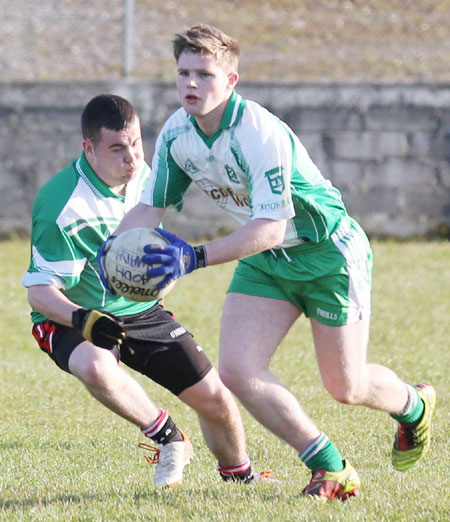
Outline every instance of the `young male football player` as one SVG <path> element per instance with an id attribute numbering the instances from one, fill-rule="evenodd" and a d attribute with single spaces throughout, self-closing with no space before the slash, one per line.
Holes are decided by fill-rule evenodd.
<path id="1" fill-rule="evenodd" d="M 115 95 L 101 95 L 92 99 L 85 107 L 82 116 L 83 151 L 81 156 L 51 179 L 38 193 L 33 209 L 32 219 L 31 264 L 23 278 L 32 310 L 33 334 L 42 350 L 46 352 L 61 369 L 77 377 L 94 397 L 113 412 L 138 426 L 144 435 L 156 443 L 159 460 L 154 479 L 155 487 L 172 487 L 182 482 L 184 468 L 193 458 L 193 448 L 189 439 L 177 426 L 165 410 L 156 406 L 141 386 L 119 361 L 153 380 L 169 390 L 197 412 L 207 445 L 218 459 L 220 475 L 226 480 L 238 480 L 248 483 L 256 480 L 270 480 L 266 475 L 253 473 L 246 453 L 243 427 L 237 405 L 203 351 L 188 331 L 175 321 L 172 315 L 157 302 L 136 303 L 105 291 L 98 273 L 96 259 L 98 249 L 119 223 L 125 213 L 137 203 L 150 171 L 144 160 L 140 124 L 136 111 L 127 100 Z"/>
<path id="2" fill-rule="evenodd" d="M 302 461 L 312 472 L 311 482 L 303 489 L 303 494 L 314 496 L 325 502 L 334 498 L 345 499 L 357 493 L 360 487 L 358 474 L 333 443 L 308 416 L 293 395 L 269 369 L 270 360 L 284 336 L 302 313 L 310 319 L 318 364 L 324 385 L 333 398 L 345 404 L 362 405 L 388 412 L 399 423 L 392 454 L 393 465 L 398 470 L 407 470 L 417 462 L 429 448 L 431 418 L 435 404 L 435 391 L 427 382 L 414 386 L 403 383 L 391 369 L 366 361 L 369 332 L 372 256 L 368 240 L 358 223 L 348 215 L 339 192 L 320 172 L 297 137 L 281 120 L 256 103 L 245 99 L 234 90 L 238 80 L 238 43 L 216 28 L 200 23 L 175 36 L 174 52 L 177 63 L 177 85 L 182 107 L 167 120 L 158 138 L 152 165 L 154 176 L 144 192 L 140 203 L 127 215 L 117 232 L 136 226 L 156 227 L 168 205 L 181 206 L 187 188 L 193 181 L 223 209 L 235 216 L 241 226 L 227 236 L 193 247 L 170 233 L 164 232 L 172 244 L 160 250 L 148 250 L 148 264 L 163 263 L 162 267 L 149 269 L 149 276 L 167 274 L 165 283 L 201 267 L 239 260 L 224 306 L 222 323 L 219 372 L 225 383 L 262 424 L 297 450 Z"/>

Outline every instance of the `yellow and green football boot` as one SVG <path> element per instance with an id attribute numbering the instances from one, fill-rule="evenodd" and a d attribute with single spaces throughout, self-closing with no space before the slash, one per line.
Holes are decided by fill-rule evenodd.
<path id="1" fill-rule="evenodd" d="M 334 499 L 345 500 L 352 496 L 358 495 L 360 490 L 360 480 L 357 473 L 350 463 L 343 461 L 344 465 L 344 469 L 338 472 L 334 471 L 322 470 L 313 471 L 311 481 L 301 493 L 302 496 L 308 496 L 324 503 L 330 502 Z"/>
<path id="2" fill-rule="evenodd" d="M 436 393 L 433 387 L 428 383 L 421 383 L 416 386 L 418 393 L 424 404 L 424 412 L 419 422 L 412 425 L 399 424 L 392 451 L 392 462 L 395 469 L 399 471 L 406 471 L 415 465 L 426 453 L 429 449 L 431 441 L 431 420 L 436 403 Z"/>

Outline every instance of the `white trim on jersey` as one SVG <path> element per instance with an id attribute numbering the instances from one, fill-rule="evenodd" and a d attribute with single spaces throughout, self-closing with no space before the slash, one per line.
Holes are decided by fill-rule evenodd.
<path id="1" fill-rule="evenodd" d="M 34 244 L 32 247 L 32 259 L 36 268 L 40 271 L 62 277 L 67 276 L 79 276 L 84 269 L 86 262 L 86 258 L 57 261 L 50 261 L 45 259 L 40 253 Z"/>

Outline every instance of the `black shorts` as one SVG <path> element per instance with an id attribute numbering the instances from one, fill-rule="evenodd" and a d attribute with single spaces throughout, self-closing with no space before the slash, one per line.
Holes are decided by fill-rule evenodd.
<path id="1" fill-rule="evenodd" d="M 202 349 L 195 341 L 191 333 L 175 320 L 172 314 L 158 304 L 148 310 L 134 316 L 122 316 L 123 326 L 126 333 L 126 338 L 120 349 L 120 359 L 124 364 L 148 377 L 176 395 L 200 381 L 212 368 L 212 364 Z M 78 330 L 50 321 L 34 324 L 32 332 L 41 349 L 47 353 L 60 368 L 70 373 L 68 362 L 71 354 L 75 348 L 85 340 Z"/>

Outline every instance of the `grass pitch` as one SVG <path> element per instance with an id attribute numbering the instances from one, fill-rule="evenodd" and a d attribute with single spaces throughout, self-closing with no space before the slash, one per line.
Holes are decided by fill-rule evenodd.
<path id="1" fill-rule="evenodd" d="M 111 413 L 89 396 L 80 383 L 57 368 L 38 348 L 30 334 L 31 325 L 25 291 L 20 284 L 20 279 L 27 266 L 28 244 L 22 241 L 0 242 L 0 298 L 2 339 L 0 345 L 0 436 L 1 456 L 0 487 L 0 520 L 5 521 L 259 521 L 263 520 L 286 521 L 442 521 L 450 519 L 450 508 L 448 499 L 450 448 L 448 440 L 450 356 L 448 346 L 450 335 L 450 246 L 449 242 L 373 242 L 375 258 L 372 331 L 369 359 L 389 366 L 408 382 L 431 381 L 438 393 L 432 448 L 424 461 L 406 473 L 395 472 L 390 463 L 390 452 L 396 424 L 384 413 L 340 405 L 328 396 L 321 385 L 307 320 L 300 319 L 281 345 L 271 367 L 294 392 L 308 411 L 360 473 L 363 491 L 360 497 L 323 506 L 297 496 L 310 477 L 294 451 L 266 431 L 243 410 L 249 454 L 256 470 L 271 469 L 283 484 L 248 487 L 221 483 L 215 470 L 215 461 L 204 445 L 195 413 L 167 392 L 141 376 L 136 375 L 156 402 L 167 407 L 176 422 L 191 436 L 196 452 L 196 459 L 186 472 L 184 485 L 171 491 L 155 491 L 152 484 L 153 470 L 145 462 L 136 444 L 142 440 L 139 430 Z M 166 300 L 166 306 L 175 312 L 178 320 L 194 332 L 198 341 L 216 364 L 221 309 L 225 291 L 234 266 L 230 264 L 196 272 L 180 280 Z"/>

